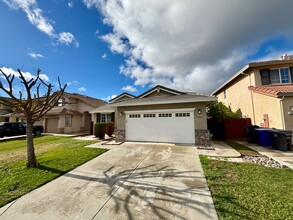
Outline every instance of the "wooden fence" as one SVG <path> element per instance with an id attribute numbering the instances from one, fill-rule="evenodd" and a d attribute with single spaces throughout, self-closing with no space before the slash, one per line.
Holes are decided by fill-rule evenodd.
<path id="1" fill-rule="evenodd" d="M 245 138 L 246 136 L 246 132 L 245 128 L 247 125 L 251 125 L 251 119 L 249 118 L 245 118 L 241 119 L 208 119 L 208 128 L 213 136 L 213 139 L 225 140 L 228 139 L 234 139 Z"/>

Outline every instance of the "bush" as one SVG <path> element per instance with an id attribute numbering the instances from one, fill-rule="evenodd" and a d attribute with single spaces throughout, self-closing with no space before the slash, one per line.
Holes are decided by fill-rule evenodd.
<path id="1" fill-rule="evenodd" d="M 209 105 L 207 113 L 208 118 L 221 118 L 219 119 L 228 118 L 241 118 L 242 114 L 240 109 L 237 110 L 237 112 L 233 112 L 230 108 L 226 106 L 221 102 L 213 102 L 213 103 Z"/>
<path id="2" fill-rule="evenodd" d="M 95 137 L 98 137 L 99 139 L 103 139 L 105 135 L 106 131 L 106 123 L 95 123 L 94 128 L 94 133 Z"/>
<path id="3" fill-rule="evenodd" d="M 113 122 L 110 122 L 106 123 L 106 134 L 110 137 L 111 137 L 114 131 L 114 123 Z"/>

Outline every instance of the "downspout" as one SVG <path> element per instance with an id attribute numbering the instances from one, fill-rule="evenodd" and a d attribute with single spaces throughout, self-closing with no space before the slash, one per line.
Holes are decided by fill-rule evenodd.
<path id="1" fill-rule="evenodd" d="M 253 124 L 256 124 L 255 117 L 255 110 L 254 106 L 253 93 L 251 90 L 250 93 L 252 105 L 253 120 Z M 251 73 L 249 76 L 250 84 L 251 87 Z"/>
<path id="2" fill-rule="evenodd" d="M 254 124 L 256 123 L 255 118 L 255 110 L 254 106 L 253 93 L 254 92 L 250 91 L 251 103 L 252 109 L 253 119 L 252 117 L 253 121 L 253 125 Z M 250 85 L 248 86 L 252 86 L 251 79 L 251 74 L 246 74 L 242 72 L 243 75 L 249 76 L 249 83 Z"/>
<path id="3" fill-rule="evenodd" d="M 285 129 L 285 122 L 284 118 L 283 103 L 284 97 L 283 95 L 280 101 L 280 106 L 281 114 L 282 122 L 282 126 L 283 128 L 281 129 Z"/>

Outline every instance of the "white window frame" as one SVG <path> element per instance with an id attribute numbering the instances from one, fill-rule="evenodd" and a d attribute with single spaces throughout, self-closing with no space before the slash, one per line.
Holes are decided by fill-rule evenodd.
<path id="1" fill-rule="evenodd" d="M 279 82 L 272 82 L 271 80 L 271 84 L 287 84 L 292 82 L 291 76 L 290 69 L 289 67 L 285 67 L 281 68 L 276 68 L 270 69 L 270 79 L 271 77 L 271 73 L 273 70 L 277 70 L 279 75 Z M 281 69 L 288 69 L 288 76 L 289 78 L 288 77 L 289 82 L 283 82 L 283 81 L 281 73 Z"/>
<path id="2" fill-rule="evenodd" d="M 103 123 L 111 122 L 111 114 L 104 113 L 100 113 L 100 122 L 105 122 Z"/>
<path id="3" fill-rule="evenodd" d="M 284 68 L 280 68 L 279 71 L 280 78 L 280 82 L 283 84 L 286 84 L 291 83 L 291 79 L 290 68 L 286 67 Z M 288 82 L 284 82 L 284 83 L 281 81 L 283 80 L 282 77 L 281 73 L 281 69 L 288 69 Z"/>
<path id="4" fill-rule="evenodd" d="M 65 106 L 65 100 L 66 99 L 62 98 L 58 100 L 58 106 Z"/>
<path id="5" fill-rule="evenodd" d="M 72 125 L 72 115 L 65 115 L 65 127 L 71 127 Z M 68 120 L 69 118 L 69 122 Z"/>

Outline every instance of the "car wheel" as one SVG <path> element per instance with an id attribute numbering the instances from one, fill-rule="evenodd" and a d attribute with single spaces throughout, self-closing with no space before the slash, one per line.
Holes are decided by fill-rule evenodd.
<path id="1" fill-rule="evenodd" d="M 41 135 L 41 130 L 40 132 L 39 130 L 35 132 L 34 135 L 36 136 Z"/>

